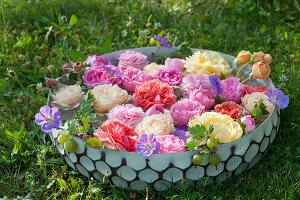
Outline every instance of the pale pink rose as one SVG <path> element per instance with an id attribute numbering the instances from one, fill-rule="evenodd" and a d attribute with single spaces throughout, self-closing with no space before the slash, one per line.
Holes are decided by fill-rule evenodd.
<path id="1" fill-rule="evenodd" d="M 156 138 L 157 142 L 161 144 L 160 148 L 160 152 L 158 153 L 169 153 L 184 152 L 185 150 L 185 146 L 184 141 L 173 135 L 165 135 L 161 136 L 157 136 Z"/>
<path id="2" fill-rule="evenodd" d="M 168 68 L 166 69 L 162 69 L 156 72 L 156 78 L 161 81 L 167 83 L 172 86 L 179 86 L 181 84 L 182 80 L 182 75 L 181 71 L 176 68 Z"/>
<path id="3" fill-rule="evenodd" d="M 189 100 L 190 99 L 194 101 L 197 101 L 203 105 L 204 105 L 206 110 L 210 109 L 214 104 L 215 103 L 215 99 L 211 93 L 206 92 L 199 89 L 195 89 L 197 90 L 192 91 L 189 96 Z"/>
<path id="4" fill-rule="evenodd" d="M 141 69 L 145 68 L 144 67 L 147 63 L 147 56 L 139 52 L 132 51 L 130 50 L 126 50 L 124 53 L 120 54 L 118 66 L 120 67 L 124 67 L 126 68 L 131 67 Z"/>
<path id="5" fill-rule="evenodd" d="M 241 118 L 241 122 L 245 124 L 246 126 L 246 131 L 249 132 L 253 131 L 256 127 L 254 119 L 249 115 L 245 116 Z"/>
<path id="6" fill-rule="evenodd" d="M 108 119 L 115 119 L 120 121 L 131 126 L 133 128 L 135 128 L 138 123 L 145 117 L 145 114 L 142 108 L 138 107 L 133 106 L 135 105 L 130 104 L 127 104 L 123 105 L 118 105 L 109 110 Z"/>
<path id="7" fill-rule="evenodd" d="M 160 104 L 155 104 L 146 111 L 146 116 L 150 116 L 154 114 L 164 114 L 164 107 Z"/>
<path id="8" fill-rule="evenodd" d="M 184 99 L 180 101 L 171 106 L 170 113 L 173 119 L 175 125 L 180 126 L 187 125 L 189 121 L 189 119 L 193 117 L 198 114 L 199 116 L 203 114 L 205 111 L 205 107 L 197 101 L 193 101 L 189 99 Z"/>
<path id="9" fill-rule="evenodd" d="M 176 68 L 183 72 L 185 69 L 184 64 L 185 60 L 176 58 L 166 58 L 165 61 L 165 65 L 169 68 Z"/>
<path id="10" fill-rule="evenodd" d="M 220 94 L 221 98 L 225 100 L 226 101 L 232 101 L 238 104 L 241 103 L 241 97 L 243 97 L 244 91 L 243 84 L 241 83 L 239 78 L 235 77 L 231 77 L 224 80 L 221 80 L 221 83 L 222 93 Z M 212 94 L 216 96 L 218 94 L 214 91 L 212 91 Z"/>
<path id="11" fill-rule="evenodd" d="M 141 85 L 141 84 L 150 80 L 153 80 L 154 78 L 152 75 L 145 71 L 142 71 L 136 68 L 126 68 L 122 70 L 122 72 L 124 75 L 123 79 L 122 80 L 122 84 L 124 89 L 131 93 L 133 93 L 136 87 L 137 86 Z"/>
<path id="12" fill-rule="evenodd" d="M 254 109 L 255 103 L 258 103 L 260 99 L 262 99 L 264 104 L 268 107 L 266 108 L 269 112 L 270 114 L 273 111 L 274 107 L 274 105 L 268 100 L 268 96 L 266 94 L 259 92 L 254 92 L 250 94 L 246 94 L 242 99 L 243 106 L 244 106 L 247 111 L 251 114 L 252 114 Z"/>
<path id="13" fill-rule="evenodd" d="M 182 84 L 181 84 L 185 89 L 185 90 L 184 94 L 187 98 L 189 94 L 196 89 L 200 89 L 203 91 L 207 92 L 211 92 L 211 85 L 209 80 L 209 76 L 205 74 L 200 73 L 198 74 L 189 74 L 183 78 Z"/>
<path id="14" fill-rule="evenodd" d="M 105 57 L 101 56 L 91 55 L 93 56 L 89 56 L 86 60 L 85 63 L 90 67 L 92 67 L 104 64 L 105 65 L 111 65 L 111 62 L 106 59 Z"/>

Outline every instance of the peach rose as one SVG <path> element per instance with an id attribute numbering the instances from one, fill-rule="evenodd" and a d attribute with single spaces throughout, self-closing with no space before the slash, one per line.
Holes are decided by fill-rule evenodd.
<path id="1" fill-rule="evenodd" d="M 265 63 L 270 64 L 272 63 L 272 56 L 269 54 L 265 54 L 263 60 L 261 60 Z"/>
<path id="2" fill-rule="evenodd" d="M 248 51 L 243 50 L 239 52 L 237 56 L 237 59 L 240 63 L 244 64 L 248 63 L 251 59 L 252 56 L 250 52 Z"/>
<path id="3" fill-rule="evenodd" d="M 168 114 L 155 114 L 153 115 L 144 117 L 142 121 L 138 123 L 135 129 L 135 131 L 139 133 L 139 135 L 145 134 L 149 134 L 148 135 L 152 133 L 156 135 L 156 136 L 161 135 L 168 135 L 174 130 L 174 126 L 172 117 Z"/>
<path id="4" fill-rule="evenodd" d="M 117 105 L 121 105 L 126 103 L 130 100 L 130 96 L 126 90 L 122 90 L 118 85 L 104 84 L 106 85 L 99 85 L 93 88 L 91 91 L 94 96 L 95 101 L 93 105 L 97 114 L 103 114 L 108 113 L 110 109 Z"/>
<path id="5" fill-rule="evenodd" d="M 255 52 L 253 53 L 255 56 L 253 60 L 254 62 L 258 62 L 262 60 L 263 59 L 265 54 L 263 52 L 259 51 L 260 52 Z"/>
<path id="6" fill-rule="evenodd" d="M 246 94 L 243 98 L 242 96 L 242 101 L 243 105 L 247 111 L 251 114 L 253 112 L 255 104 L 256 102 L 257 104 L 260 99 L 264 100 L 263 101 L 263 102 L 267 107 L 266 109 L 271 113 L 274 108 L 274 105 L 268 100 L 268 96 L 266 94 L 259 92 L 254 92 L 250 94 Z"/>
<path id="7" fill-rule="evenodd" d="M 257 62 L 253 64 L 252 68 L 252 72 L 253 76 L 257 79 L 264 79 L 268 77 L 270 73 L 270 66 L 268 64 L 261 61 L 259 62 Z"/>
<path id="8" fill-rule="evenodd" d="M 52 97 L 53 102 L 52 102 L 54 106 L 64 109 L 71 109 L 77 106 L 78 106 L 79 103 L 84 96 L 84 94 L 80 86 L 78 85 L 72 85 L 64 87 L 58 89 L 56 92 L 56 94 L 51 94 L 51 99 Z"/>

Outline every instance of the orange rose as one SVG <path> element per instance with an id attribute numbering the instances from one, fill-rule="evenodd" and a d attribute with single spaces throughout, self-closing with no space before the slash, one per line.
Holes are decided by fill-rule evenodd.
<path id="1" fill-rule="evenodd" d="M 243 50 L 239 52 L 237 56 L 237 60 L 241 63 L 244 64 L 248 63 L 251 59 L 252 56 L 251 55 L 249 51 L 248 51 Z"/>
<path id="2" fill-rule="evenodd" d="M 263 52 L 259 51 L 260 52 L 254 52 L 255 57 L 254 57 L 253 61 L 257 62 L 261 61 L 264 57 L 265 54 Z"/>
<path id="3" fill-rule="evenodd" d="M 253 76 L 257 79 L 264 79 L 268 77 L 270 73 L 270 66 L 268 64 L 261 61 L 259 62 L 257 62 L 253 64 L 252 68 L 252 72 Z"/>
<path id="4" fill-rule="evenodd" d="M 272 56 L 269 54 L 265 54 L 262 61 L 265 63 L 270 64 L 272 63 Z"/>

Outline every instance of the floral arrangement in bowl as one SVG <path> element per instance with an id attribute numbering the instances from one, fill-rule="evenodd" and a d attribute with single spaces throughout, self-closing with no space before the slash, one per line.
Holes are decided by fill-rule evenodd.
<path id="1" fill-rule="evenodd" d="M 185 59 L 179 58 L 166 58 L 164 64 L 148 63 L 147 56 L 139 52 L 127 50 L 120 54 L 118 65 L 113 65 L 111 61 L 102 56 L 89 56 L 84 62 L 68 63 L 63 65 L 64 76 L 57 79 L 47 79 L 46 84 L 51 91 L 50 98 L 50 105 L 42 107 L 35 118 L 36 124 L 41 125 L 41 130 L 47 133 L 58 128 L 65 131 L 57 137 L 59 144 L 63 146 L 65 151 L 71 153 L 76 152 L 79 147 L 76 137 L 82 139 L 86 146 L 97 149 L 105 148 L 137 153 L 149 158 L 152 154 L 171 153 L 176 153 L 188 151 L 198 151 L 192 158 L 193 165 L 201 165 L 204 155 L 209 156 L 209 163 L 216 166 L 222 161 L 217 151 L 219 145 L 232 142 L 250 133 L 262 124 L 273 111 L 276 106 L 281 109 L 286 108 L 290 100 L 281 90 L 268 88 L 263 86 L 254 87 L 246 84 L 248 80 L 268 78 L 270 72 L 271 56 L 262 52 L 251 53 L 243 50 L 239 53 L 231 66 L 219 53 L 211 51 L 198 51 Z M 60 119 L 59 108 L 62 112 L 70 109 L 75 111 L 73 117 L 64 120 Z M 156 37 L 166 47 L 164 38 Z"/>

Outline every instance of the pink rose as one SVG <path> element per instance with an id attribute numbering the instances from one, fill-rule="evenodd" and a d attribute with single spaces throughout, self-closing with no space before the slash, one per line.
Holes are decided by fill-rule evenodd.
<path id="1" fill-rule="evenodd" d="M 183 72 L 185 69 L 184 64 L 185 60 L 176 58 L 166 58 L 165 63 L 165 65 L 169 68 L 177 68 L 179 70 Z"/>
<path id="2" fill-rule="evenodd" d="M 249 132 L 253 131 L 256 127 L 254 120 L 250 115 L 246 115 L 248 116 L 245 116 L 241 118 L 241 122 L 245 124 L 246 126 L 246 131 Z"/>
<path id="3" fill-rule="evenodd" d="M 180 126 L 187 125 L 189 121 L 189 119 L 193 117 L 197 114 L 202 115 L 205 111 L 205 107 L 197 101 L 193 101 L 189 99 L 184 99 L 176 103 L 171 107 L 170 112 L 171 115 L 173 119 L 175 125 Z"/>
<path id="4" fill-rule="evenodd" d="M 156 138 L 157 142 L 161 144 L 160 148 L 160 152 L 158 153 L 169 153 L 184 152 L 185 150 L 185 146 L 184 141 L 173 135 L 165 135 L 161 136 L 156 136 Z"/>
<path id="5" fill-rule="evenodd" d="M 133 106 L 135 105 L 130 104 L 126 104 L 124 105 L 118 105 L 110 109 L 108 116 L 109 119 L 116 119 L 124 123 L 129 125 L 133 128 L 135 128 L 138 123 L 145 117 L 145 113 L 144 113 L 142 108 L 138 107 Z"/>
<path id="6" fill-rule="evenodd" d="M 167 69 L 162 69 L 156 72 L 156 78 L 161 81 L 167 83 L 172 86 L 179 86 L 181 84 L 182 80 L 182 75 L 181 71 L 176 68 L 169 68 Z"/>
<path id="7" fill-rule="evenodd" d="M 141 107 L 145 110 L 150 108 L 151 107 L 156 104 L 160 104 L 164 107 L 172 106 L 176 101 L 176 97 L 173 90 L 171 86 L 156 79 L 154 79 L 146 82 L 136 87 L 135 92 L 132 96 L 132 101 L 135 106 Z"/>
<path id="8" fill-rule="evenodd" d="M 131 67 L 141 69 L 145 68 L 144 67 L 147 63 L 147 56 L 142 54 L 142 53 L 129 50 L 126 50 L 124 53 L 120 54 L 118 67 L 124 67 L 126 68 Z"/>
<path id="9" fill-rule="evenodd" d="M 211 93 L 206 92 L 199 89 L 195 89 L 197 90 L 192 91 L 189 96 L 189 99 L 195 101 L 197 101 L 203 105 L 204 105 L 206 110 L 210 109 L 214 104 L 215 103 L 215 99 Z"/>
<path id="10" fill-rule="evenodd" d="M 126 68 L 122 70 L 122 72 L 124 75 L 123 79 L 122 80 L 123 88 L 128 91 L 128 92 L 133 93 L 136 87 L 136 86 L 140 85 L 145 82 L 151 80 L 155 78 L 152 75 L 145 71 L 142 71 L 136 68 Z"/>
<path id="11" fill-rule="evenodd" d="M 160 104 L 156 104 L 154 105 L 146 111 L 146 116 L 150 116 L 154 114 L 164 114 L 164 107 Z"/>
<path id="12" fill-rule="evenodd" d="M 263 86 L 255 87 L 254 87 L 247 85 L 242 86 L 244 87 L 244 95 L 253 93 L 254 92 L 260 92 L 266 94 L 266 93 L 268 89 L 268 88 Z"/>
<path id="13" fill-rule="evenodd" d="M 86 86 L 87 87 L 91 89 L 98 85 L 109 84 L 119 84 L 121 83 L 121 79 L 118 77 L 111 77 L 111 75 L 100 66 L 96 66 L 86 71 L 83 77 L 84 83 Z M 113 65 L 106 65 L 109 67 L 116 70 L 120 70 L 119 68 Z"/>
<path id="14" fill-rule="evenodd" d="M 187 96 L 193 91 L 196 89 L 201 89 L 202 91 L 209 92 L 210 94 L 211 90 L 211 85 L 209 80 L 209 76 L 205 74 L 200 73 L 198 74 L 189 74 L 185 77 L 183 79 L 182 85 L 185 89 L 186 90 L 184 94 L 186 96 Z"/>
<path id="15" fill-rule="evenodd" d="M 93 56 L 89 56 L 86 60 L 85 63 L 90 67 L 92 67 L 104 64 L 105 65 L 111 65 L 111 62 L 106 59 L 105 57 L 101 56 L 91 55 Z"/>
<path id="16" fill-rule="evenodd" d="M 243 97 L 244 91 L 243 84 L 241 83 L 239 78 L 235 77 L 231 77 L 224 80 L 221 80 L 221 83 L 222 93 L 220 94 L 221 98 L 225 100 L 226 101 L 232 101 L 238 104 L 241 103 L 241 98 Z M 214 91 L 212 91 L 212 94 L 216 96 L 218 94 Z"/>

